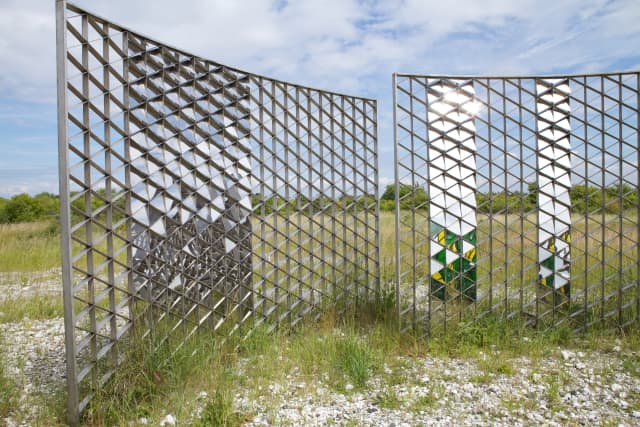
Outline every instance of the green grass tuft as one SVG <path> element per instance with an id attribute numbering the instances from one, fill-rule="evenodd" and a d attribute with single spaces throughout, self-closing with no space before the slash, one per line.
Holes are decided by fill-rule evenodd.
<path id="1" fill-rule="evenodd" d="M 395 391 L 392 387 L 387 386 L 382 389 L 375 397 L 374 401 L 380 408 L 389 409 L 396 409 L 401 408 L 402 402 Z"/>
<path id="2" fill-rule="evenodd" d="M 247 417 L 239 413 L 234 410 L 232 388 L 230 383 L 231 375 L 222 375 L 215 391 L 212 396 L 207 399 L 199 418 L 192 424 L 196 427 L 233 427 L 241 425 L 245 421 Z"/>
<path id="3" fill-rule="evenodd" d="M 351 334 L 347 334 L 336 341 L 336 367 L 342 371 L 353 383 L 357 387 L 364 387 L 367 381 L 370 377 L 375 367 L 375 362 L 373 352 L 371 348 L 367 342 Z"/>
<path id="4" fill-rule="evenodd" d="M 17 396 L 16 385 L 14 381 L 6 376 L 4 369 L 4 361 L 0 360 L 0 419 L 8 417 L 11 414 L 17 403 Z"/>
<path id="5" fill-rule="evenodd" d="M 172 391 L 180 389 L 188 378 L 196 373 L 197 368 L 215 360 L 218 354 L 217 348 L 212 344 L 211 335 L 202 334 L 194 339 L 189 340 L 177 350 L 172 353 L 166 344 L 157 345 L 149 340 L 133 336 L 125 350 L 125 358 L 123 363 L 119 366 L 106 386 L 98 388 L 85 414 L 85 422 L 92 425 L 123 425 L 127 418 L 147 417 L 153 415 L 157 407 L 163 407 L 162 400 L 171 396 Z M 217 367 L 220 363 L 211 363 Z"/>
<path id="6" fill-rule="evenodd" d="M 631 354 L 633 355 L 628 355 L 624 357 L 623 362 L 623 368 L 631 375 L 636 377 L 640 377 L 640 355 L 636 354 Z"/>
<path id="7" fill-rule="evenodd" d="M 18 322 L 25 319 L 40 320 L 59 318 L 64 315 L 64 307 L 60 296 L 46 295 L 37 295 L 29 297 L 22 297 L 14 299 L 6 299 L 0 300 L 0 323 Z"/>
<path id="8" fill-rule="evenodd" d="M 7 376 L 5 370 L 6 362 L 4 359 L 4 353 L 0 351 L 0 419 L 3 419 L 11 415 L 17 404 L 18 397 L 17 396 L 17 388 L 15 382 Z M 4 346 L 4 337 L 0 334 L 0 346 Z"/>
<path id="9" fill-rule="evenodd" d="M 485 359 L 481 359 L 478 363 L 479 366 L 482 371 L 487 374 L 504 375 L 509 376 L 513 375 L 514 371 L 512 364 L 507 360 L 497 355 L 490 355 L 492 356 Z"/>
<path id="10" fill-rule="evenodd" d="M 426 393 L 418 397 L 411 403 L 410 408 L 413 412 L 418 412 L 425 411 L 436 406 L 441 403 L 441 400 L 444 395 L 445 391 L 445 386 L 441 383 L 437 382 L 430 385 Z"/>

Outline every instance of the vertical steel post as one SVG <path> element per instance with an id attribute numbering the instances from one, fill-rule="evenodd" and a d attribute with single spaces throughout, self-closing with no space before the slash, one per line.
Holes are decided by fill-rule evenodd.
<path id="1" fill-rule="evenodd" d="M 503 256 L 504 262 L 502 266 L 504 270 L 503 287 L 504 285 L 504 313 L 501 315 L 505 317 L 508 310 L 508 299 L 509 301 L 508 284 L 509 279 L 508 274 L 509 237 L 509 207 L 508 194 L 510 194 L 508 181 L 507 144 L 507 127 L 506 80 L 502 79 L 502 84 L 502 135 L 503 143 L 502 152 L 501 154 L 504 160 L 504 171 L 502 172 L 504 176 L 504 186 L 502 190 L 505 195 L 504 222 L 504 238 L 505 246 Z"/>
<path id="2" fill-rule="evenodd" d="M 618 327 L 623 327 L 623 279 L 623 231 L 624 213 L 623 166 L 622 116 L 622 75 L 618 75 L 618 101 L 618 139 L 619 172 L 618 183 L 618 219 L 619 223 L 618 234 L 618 304 L 617 308 L 618 312 Z"/>
<path id="3" fill-rule="evenodd" d="M 538 104 L 539 106 L 537 88 L 538 81 L 534 78 L 534 92 L 536 97 L 534 102 L 535 112 L 535 147 L 536 159 L 535 163 L 536 179 L 535 183 L 536 187 L 536 211 L 538 212 L 536 215 L 536 250 L 535 254 L 536 262 L 536 279 L 535 290 L 536 294 L 535 303 L 535 315 L 534 324 L 537 328 L 540 318 L 540 276 L 539 272 L 540 268 L 539 242 L 540 228 L 540 220 L 539 216 L 540 206 L 540 184 L 538 176 L 540 168 L 539 163 L 539 159 L 540 155 L 539 150 L 539 121 L 538 119 L 540 114 Z"/>
<path id="4" fill-rule="evenodd" d="M 588 209 L 589 203 L 589 183 L 588 176 L 589 166 L 587 160 L 589 158 L 588 147 L 588 127 L 585 122 L 583 126 L 584 161 L 584 181 L 586 190 L 584 203 L 585 205 L 584 213 L 585 227 L 585 242 L 584 255 L 585 259 L 584 266 L 584 285 L 585 289 L 584 296 L 584 306 L 585 328 L 586 328 L 589 322 L 588 315 L 590 306 L 589 303 L 589 283 L 588 279 L 589 273 L 589 246 L 590 241 L 589 236 L 589 213 Z M 582 79 L 583 89 L 583 117 L 586 123 L 587 111 L 587 79 L 586 77 Z"/>
<path id="5" fill-rule="evenodd" d="M 67 404 L 67 415 L 69 424 L 73 425 L 77 424 L 79 415 L 78 410 L 79 400 L 77 382 L 76 350 L 74 334 L 75 318 L 73 303 L 71 250 L 70 226 L 71 222 L 69 201 L 70 193 L 68 176 L 69 172 L 68 166 L 67 127 L 68 104 L 67 95 L 67 73 L 66 18 L 66 0 L 56 0 L 55 8 L 56 16 L 56 46 L 57 68 L 57 110 L 58 132 L 58 156 L 59 178 L 60 211 L 62 270 L 62 280 L 63 290 L 66 360 Z"/>
<path id="6" fill-rule="evenodd" d="M 491 133 L 493 128 L 492 117 L 493 110 L 491 103 L 491 83 L 492 79 L 487 79 L 487 102 L 488 110 L 487 117 L 489 130 L 488 135 L 487 147 L 488 151 L 489 175 L 488 185 L 489 189 L 488 206 L 488 223 L 489 229 L 488 233 L 489 237 L 489 247 L 488 251 L 489 261 L 489 270 L 490 274 L 488 295 L 489 303 L 489 312 L 493 314 L 493 309 L 494 305 L 493 300 L 493 277 L 492 277 L 494 270 L 494 241 L 493 237 L 494 233 L 494 216 L 493 183 L 494 179 L 493 175 L 494 171 L 493 164 L 493 143 Z"/>
<path id="7" fill-rule="evenodd" d="M 378 124 L 379 114 L 377 105 L 377 101 L 374 101 L 375 134 L 374 147 L 374 185 L 375 215 L 375 248 L 376 292 L 377 296 L 380 296 L 381 275 L 380 242 L 380 224 L 379 220 L 380 216 L 380 203 L 379 168 L 378 139 L 379 135 L 378 130 Z M 365 123 L 364 130 L 366 135 L 366 102 L 365 100 L 363 109 L 364 123 Z M 369 229 L 368 224 L 369 211 L 368 207 L 369 205 L 367 200 L 367 208 L 365 213 L 367 217 L 367 233 Z M 365 142 L 365 165 L 367 165 L 366 156 L 367 147 Z M 366 175 L 364 179 L 369 179 Z M 367 235 L 367 240 L 369 239 L 368 234 Z M 367 257 L 369 253 L 367 250 Z"/>
<path id="8" fill-rule="evenodd" d="M 637 231 L 636 252 L 636 273 L 635 277 L 636 283 L 636 321 L 640 320 L 640 167 L 637 167 L 636 186 L 636 201 L 637 205 L 636 214 Z M 636 162 L 640 164 L 640 73 L 637 73 L 636 78 L 636 95 L 635 99 L 636 103 L 636 148 Z"/>
<path id="9" fill-rule="evenodd" d="M 400 226 L 399 181 L 399 166 L 397 130 L 397 74 L 393 73 L 392 79 L 393 91 L 393 122 L 394 126 L 393 131 L 394 153 L 394 174 L 395 196 L 394 200 L 395 208 L 395 254 L 396 264 L 395 268 L 396 306 L 396 314 L 400 331 L 401 329 L 401 303 L 400 274 Z"/>
<path id="10" fill-rule="evenodd" d="M 409 78 L 409 91 L 410 95 L 409 100 L 410 128 L 411 162 L 411 241 L 412 247 L 416 248 L 416 204 L 415 195 L 416 191 L 415 160 L 415 143 L 414 118 L 414 80 Z M 412 291 L 411 299 L 412 301 L 412 309 L 411 313 L 412 321 L 412 326 L 415 330 L 417 323 L 417 314 L 416 310 L 417 302 L 417 291 L 416 286 L 417 280 L 416 269 L 414 268 L 411 273 Z M 413 266 L 415 266 L 417 259 L 415 250 L 413 250 L 411 260 Z M 399 201 L 399 192 L 395 194 Z M 446 304 L 445 309 L 446 312 Z"/>
<path id="11" fill-rule="evenodd" d="M 525 194 L 524 187 L 523 148 L 524 145 L 522 141 L 523 116 L 522 112 L 523 108 L 522 103 L 522 80 L 518 78 L 518 110 L 519 124 L 518 128 L 519 152 L 518 166 L 519 168 L 519 176 L 520 180 L 519 185 L 520 218 L 519 225 L 520 248 L 519 252 L 520 264 L 520 282 L 518 291 L 519 293 L 519 311 L 521 314 L 524 310 L 524 286 L 525 282 L 524 247 L 524 243 L 525 225 L 524 221 L 526 213 L 525 208 Z M 507 312 L 505 316 L 509 315 L 507 306 Z"/>
<path id="12" fill-rule="evenodd" d="M 606 164 L 604 154 L 606 152 L 605 131 L 605 95 L 604 76 L 600 76 L 600 89 L 599 93 L 600 103 L 599 107 L 600 125 L 600 153 L 601 163 L 600 167 L 601 187 L 601 194 L 603 205 L 601 208 L 601 239 L 600 246 L 601 250 L 599 263 L 601 264 L 600 285 L 601 290 L 600 295 L 600 318 L 601 324 L 604 324 L 606 313 L 605 303 L 606 299 L 605 289 L 606 279 L 606 242 L 605 244 L 607 227 L 606 226 L 606 212 L 604 204 L 606 203 Z"/>

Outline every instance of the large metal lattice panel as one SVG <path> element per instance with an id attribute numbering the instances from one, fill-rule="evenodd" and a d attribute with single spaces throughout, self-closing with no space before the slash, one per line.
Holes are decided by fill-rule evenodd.
<path id="1" fill-rule="evenodd" d="M 448 329 L 458 323 L 488 315 L 522 318 L 524 322 L 541 326 L 566 324 L 579 330 L 598 322 L 622 327 L 640 318 L 638 188 L 639 178 L 639 72 L 607 74 L 541 77 L 466 77 L 395 74 L 394 79 L 396 178 L 396 273 L 399 317 L 402 329 L 416 328 L 428 335 Z"/>
<path id="2" fill-rule="evenodd" d="M 379 270 L 377 192 L 377 114 L 375 101 L 307 88 L 240 71 L 164 45 L 61 1 L 57 1 L 60 180 L 64 295 L 70 420 L 74 423 L 93 395 L 112 375 L 132 341 L 138 338 L 175 349 L 200 330 L 249 333 L 256 324 L 294 324 L 317 307 L 342 300 L 349 304 L 377 289 Z"/>

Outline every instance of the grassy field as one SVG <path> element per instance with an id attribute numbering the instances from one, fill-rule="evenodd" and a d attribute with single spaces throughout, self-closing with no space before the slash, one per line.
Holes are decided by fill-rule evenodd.
<path id="1" fill-rule="evenodd" d="M 57 225 L 50 222 L 37 222 L 35 223 L 11 224 L 0 224 L 0 272 L 38 272 L 60 267 L 60 239 Z"/>
<path id="2" fill-rule="evenodd" d="M 33 223 L 11 224 L 0 224 L 0 272 L 36 272 L 60 267 L 60 239 L 58 226 L 50 222 L 37 222 Z M 394 217 L 392 212 L 381 212 L 380 218 L 381 242 L 381 262 L 386 268 L 383 274 L 386 280 L 392 280 L 393 276 L 394 242 Z M 281 226 L 288 222 L 293 228 L 299 221 L 295 216 L 286 221 L 280 220 Z M 259 233 L 257 221 L 254 226 L 255 234 Z M 308 242 L 301 246 L 306 249 L 311 249 Z M 267 241 L 274 242 L 274 237 L 270 234 Z M 76 235 L 81 236 L 84 230 L 80 229 Z M 302 229 L 309 232 L 309 225 Z M 269 223 L 275 227 L 273 219 Z M 106 247 L 106 243 L 102 242 L 104 246 L 98 246 L 102 248 Z M 74 250 L 80 250 L 77 245 Z M 296 238 L 295 232 L 291 237 Z M 257 236 L 253 241 L 257 243 Z M 339 228 L 336 233 L 341 233 Z M 328 216 L 325 220 L 328 224 Z M 317 223 L 322 222 L 318 218 Z M 316 224 L 316 230 L 320 229 Z"/>
<path id="3" fill-rule="evenodd" d="M 285 217 L 272 215 L 263 223 L 253 222 L 254 282 L 266 290 L 275 286 L 292 288 L 302 295 L 305 289 L 321 289 L 326 293 L 328 286 L 336 287 L 338 283 L 327 283 L 327 278 L 336 277 L 339 282 L 345 273 L 355 275 L 362 282 L 373 267 L 375 247 L 362 238 L 354 239 L 352 233 L 361 235 L 374 227 L 374 218 L 361 216 L 357 219 L 341 216 L 335 225 L 330 223 L 331 217 L 316 214 L 312 219 L 298 214 Z M 572 219 L 571 268 L 571 292 L 574 309 L 602 316 L 614 309 L 625 312 L 624 317 L 634 313 L 633 301 L 639 297 L 634 286 L 638 277 L 638 220 L 636 215 L 626 215 L 621 219 L 607 213 L 587 217 L 575 215 Z M 492 311 L 498 308 L 508 313 L 522 310 L 531 312 L 538 300 L 537 233 L 535 212 L 522 217 L 518 215 L 478 216 L 477 243 L 477 278 L 478 296 L 473 311 Z M 0 225 L 0 282 L 16 279 L 3 273 L 22 273 L 26 276 L 60 267 L 59 231 L 56 226 L 47 222 L 25 224 Z M 411 305 L 414 285 L 426 287 L 430 277 L 428 256 L 429 242 L 425 213 L 403 211 L 401 219 L 401 280 L 402 300 Z M 395 280 L 395 232 L 393 212 L 380 212 L 380 276 L 382 289 L 393 289 Z M 108 245 L 112 244 L 116 252 L 124 243 L 116 237 L 111 243 L 102 237 L 97 244 L 98 251 L 91 254 L 93 264 L 102 268 L 97 274 L 106 274 Z M 73 246 L 77 265 L 83 267 L 88 260 L 81 244 L 74 242 Z M 292 274 L 286 277 L 275 272 L 272 265 L 286 262 Z M 331 257 L 349 259 L 350 264 L 336 269 L 332 266 Z M 120 251 L 114 258 L 126 265 L 126 251 Z M 345 236 L 347 241 L 362 253 L 355 253 L 353 248 L 338 245 Z M 86 230 L 80 227 L 75 234 L 82 241 Z M 97 239 L 102 233 L 96 226 L 91 231 Z M 114 274 L 120 273 L 124 267 L 116 264 Z M 285 233 L 291 237 L 286 241 L 281 233 Z M 325 242 L 325 249 L 320 250 L 321 242 Z M 291 262 L 286 261 L 288 252 Z"/>

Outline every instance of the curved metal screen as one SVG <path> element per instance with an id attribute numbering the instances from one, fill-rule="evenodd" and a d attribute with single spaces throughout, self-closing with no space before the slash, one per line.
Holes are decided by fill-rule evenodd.
<path id="1" fill-rule="evenodd" d="M 377 288 L 379 271 L 377 193 L 377 118 L 376 101 L 308 88 L 237 70 L 164 45 L 59 0 L 57 4 L 60 175 L 64 289 L 70 419 L 74 420 L 122 360 L 124 348 L 135 334 L 175 349 L 201 328 L 230 332 L 246 324 L 246 332 L 261 322 L 294 324 L 323 302 L 354 301 Z"/>
<path id="2" fill-rule="evenodd" d="M 523 318 L 525 322 L 539 325 L 566 324 L 580 329 L 598 322 L 624 326 L 640 317 L 638 188 L 640 72 L 544 77 L 467 77 L 394 74 L 396 175 L 396 214 L 398 315 L 403 328 L 418 328 L 428 335 L 457 323 L 489 314 Z"/>

